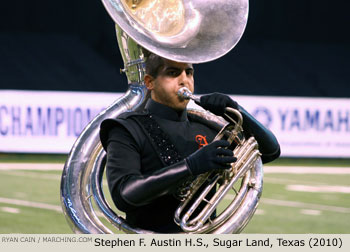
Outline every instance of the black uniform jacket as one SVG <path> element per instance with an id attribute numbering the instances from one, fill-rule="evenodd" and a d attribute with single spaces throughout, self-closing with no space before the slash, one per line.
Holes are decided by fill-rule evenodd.
<path id="1" fill-rule="evenodd" d="M 181 231 L 173 220 L 175 210 L 179 204 L 179 200 L 174 195 L 178 186 L 191 175 L 184 161 L 186 157 L 213 140 L 217 132 L 205 125 L 192 121 L 187 115 L 187 110 L 179 113 L 168 107 L 149 99 L 145 111 L 125 113 L 114 119 L 105 120 L 102 124 L 100 134 L 102 143 L 107 153 L 107 162 L 106 167 L 108 184 L 114 202 L 119 210 L 126 212 L 127 222 L 140 228 L 152 230 L 158 232 L 177 232 Z M 133 177 L 153 180 L 153 185 L 149 182 L 139 196 L 142 202 L 131 202 L 121 194 L 123 188 Z M 174 181 L 163 181 L 169 183 L 166 190 L 162 189 L 158 192 L 152 193 L 154 185 L 161 187 L 162 180 L 154 173 L 165 167 L 170 168 L 172 165 L 174 169 L 167 169 L 173 173 L 167 175 L 174 177 Z M 155 125 L 151 130 L 155 139 L 151 139 L 140 118 L 150 115 L 157 123 L 161 129 L 160 131 Z M 170 166 L 165 163 L 159 152 L 171 159 L 177 157 L 181 167 L 177 167 L 177 163 L 170 161 Z M 176 176 L 177 169 L 181 175 Z"/>
<path id="2" fill-rule="evenodd" d="M 113 200 L 118 209 L 126 213 L 126 219 L 130 224 L 140 228 L 166 233 L 181 232 L 180 228 L 173 221 L 174 213 L 180 201 L 174 196 L 179 185 L 192 175 L 186 165 L 185 158 L 213 140 L 217 131 L 192 120 L 187 114 L 186 110 L 179 113 L 168 107 L 150 99 L 143 112 L 131 112 L 122 114 L 116 119 L 107 119 L 101 125 L 100 136 L 102 144 L 107 153 L 107 161 L 106 168 L 108 184 Z M 270 161 L 279 156 L 279 146 L 273 135 L 259 124 L 256 131 L 262 136 L 256 137 L 258 141 L 273 142 L 273 146 L 266 145 L 267 150 L 259 148 L 263 155 L 263 162 Z M 152 116 L 156 124 L 145 122 L 142 118 Z M 251 132 L 256 129 L 247 124 L 247 132 Z M 256 121 L 250 122 L 251 118 L 245 118 L 251 124 L 257 123 Z"/>

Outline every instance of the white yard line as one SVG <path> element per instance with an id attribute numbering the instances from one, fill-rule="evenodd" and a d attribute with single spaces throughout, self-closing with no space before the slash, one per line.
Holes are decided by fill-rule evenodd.
<path id="1" fill-rule="evenodd" d="M 264 166 L 264 173 L 280 173 L 301 174 L 329 174 L 333 175 L 338 174 L 350 174 L 350 167 L 320 167 L 300 166 Z"/>
<path id="2" fill-rule="evenodd" d="M 280 178 L 276 178 L 268 176 L 266 176 L 263 178 L 264 182 L 272 184 L 280 184 L 282 185 L 291 184 L 306 183 L 312 185 L 327 185 L 326 183 L 311 181 L 304 181 L 288 179 Z"/>
<path id="3" fill-rule="evenodd" d="M 350 208 L 334 206 L 325 205 L 308 203 L 293 201 L 281 200 L 265 198 L 261 198 L 260 201 L 262 204 L 266 204 L 279 206 L 292 207 L 304 209 L 309 209 L 325 211 L 329 211 L 341 213 L 350 213 Z M 226 195 L 225 198 L 227 200 L 232 200 L 234 196 L 235 195 Z"/>
<path id="4" fill-rule="evenodd" d="M 274 178 L 266 176 L 263 181 L 272 184 L 277 184 L 284 185 L 286 186 L 286 190 L 293 191 L 297 191 L 321 193 L 350 193 L 350 186 L 346 185 L 330 185 L 323 182 L 306 181 L 302 181 L 286 179 L 278 178 Z M 299 183 L 304 183 L 302 184 Z"/>
<path id="5" fill-rule="evenodd" d="M 41 203 L 29 201 L 15 199 L 5 198 L 0 197 L 0 203 L 15 205 L 20 206 L 31 207 L 49 210 L 52 210 L 58 212 L 62 212 L 62 208 L 60 206 L 43 203 Z"/>
<path id="6" fill-rule="evenodd" d="M 349 194 L 350 192 L 350 187 L 348 186 L 338 186 L 322 185 L 314 186 L 308 185 L 292 184 L 286 186 L 286 190 L 293 191 L 306 192 L 325 193 L 342 193 Z"/>
<path id="7" fill-rule="evenodd" d="M 62 163 L 0 163 L 0 171 L 3 170 L 48 170 L 63 170 L 64 164 Z"/>
<path id="8" fill-rule="evenodd" d="M 36 172 L 25 171 L 21 170 L 20 171 L 16 170 L 17 171 L 3 171 L 2 174 L 3 174 L 11 176 L 26 177 L 28 178 L 41 179 L 55 180 L 57 181 L 61 180 L 61 176 L 60 175 L 50 174 L 40 174 Z"/>
<path id="9" fill-rule="evenodd" d="M 306 209 L 311 209 L 325 211 L 329 211 L 341 213 L 350 213 L 350 208 L 341 207 L 324 205 L 318 204 L 305 203 L 301 202 L 292 201 L 278 200 L 274 199 L 262 198 L 261 203 L 273 205 L 283 206 L 299 208 Z"/>
<path id="10" fill-rule="evenodd" d="M 19 214 L 20 213 L 20 209 L 16 208 L 6 207 L 0 207 L 0 210 L 4 212 L 15 214 Z"/>
<path id="11" fill-rule="evenodd" d="M 0 203 L 8 204 L 13 205 L 29 207 L 43 209 L 48 210 L 52 210 L 61 213 L 63 212 L 61 206 L 54 205 L 43 203 L 29 201 L 14 199 L 8 198 L 4 198 L 0 197 Z M 95 213 L 98 217 L 102 217 L 103 215 L 99 212 Z"/>
<path id="12" fill-rule="evenodd" d="M 319 216 L 323 213 L 319 210 L 307 209 L 301 209 L 300 212 L 301 213 L 305 215 Z"/>

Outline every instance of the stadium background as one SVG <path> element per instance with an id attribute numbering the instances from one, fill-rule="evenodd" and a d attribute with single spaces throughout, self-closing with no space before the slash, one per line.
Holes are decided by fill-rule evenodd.
<path id="1" fill-rule="evenodd" d="M 346 0 L 251 0 L 248 25 L 242 39 L 233 51 L 217 61 L 196 66 L 196 92 L 200 94 L 216 91 L 229 94 L 250 95 L 325 97 L 350 98 L 349 74 L 350 38 L 348 31 L 350 17 L 348 13 L 350 5 Z M 126 90 L 125 77 L 119 74 L 122 64 L 115 38 L 113 23 L 99 0 L 87 1 L 78 0 L 46 1 L 41 0 L 31 1 L 18 0 L 2 3 L 0 10 L 0 89 L 25 90 L 122 92 Z M 258 212 L 244 232 L 254 233 L 348 233 L 350 228 L 349 159 L 302 159 L 295 157 L 281 159 L 271 164 L 266 170 L 263 198 Z M 0 153 L 0 233 L 71 233 L 59 206 L 60 166 L 67 155 Z M 38 169 L 37 163 L 50 163 L 53 170 Z M 286 166 L 292 169 L 281 168 L 282 173 L 272 170 L 276 166 Z M 308 174 L 303 167 L 313 168 Z"/>

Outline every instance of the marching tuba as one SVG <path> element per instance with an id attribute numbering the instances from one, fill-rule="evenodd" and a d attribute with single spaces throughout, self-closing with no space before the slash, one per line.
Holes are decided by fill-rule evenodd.
<path id="1" fill-rule="evenodd" d="M 105 198 L 102 185 L 106 156 L 99 139 L 99 127 L 102 121 L 108 118 L 114 118 L 124 112 L 143 109 L 149 96 L 143 81 L 145 70 L 144 63 L 147 56 L 144 49 L 174 61 L 193 63 L 202 63 L 217 59 L 227 53 L 238 43 L 246 26 L 248 14 L 248 0 L 102 0 L 106 9 L 116 24 L 117 40 L 124 63 L 124 71 L 128 80 L 128 89 L 126 93 L 98 115 L 88 124 L 74 144 L 69 154 L 62 173 L 60 192 L 63 211 L 70 226 L 75 233 L 114 233 L 115 228 L 126 233 L 138 233 L 142 234 L 154 232 L 129 225 L 123 217 L 114 211 Z M 187 233 L 239 233 L 247 224 L 256 210 L 262 191 L 263 170 L 256 140 L 252 137 L 245 140 L 242 128 L 242 115 L 236 110 L 227 108 L 225 119 L 202 110 L 187 110 L 193 118 L 215 128 L 219 133 L 215 139 L 226 139 L 235 144 L 234 153 L 237 158 L 236 162 L 231 164 L 232 168 L 226 171 L 215 171 L 200 175 L 183 189 L 185 197 L 174 215 L 175 222 Z M 179 95 L 187 99 L 199 99 L 186 90 L 179 90 Z M 197 216 L 192 216 L 198 204 L 207 204 Z M 208 199 L 206 193 L 215 187 L 217 192 L 212 199 Z M 104 224 L 97 212 L 101 213 L 111 224 L 112 228 Z M 230 199 L 232 203 L 226 203 L 222 211 L 217 209 L 221 202 Z M 197 191 L 204 183 L 206 187 L 202 192 Z M 215 219 L 210 218 L 215 210 L 218 214 Z M 199 194 L 198 199 L 192 197 Z"/>

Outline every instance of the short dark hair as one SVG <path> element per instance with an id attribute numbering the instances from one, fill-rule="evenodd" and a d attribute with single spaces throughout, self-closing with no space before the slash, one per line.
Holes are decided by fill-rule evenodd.
<path id="1" fill-rule="evenodd" d="M 154 78 L 158 78 L 157 77 L 162 66 L 164 66 L 165 63 L 164 58 L 163 58 L 160 56 L 153 53 L 150 53 L 146 59 L 145 63 L 146 73 L 147 74 L 148 74 Z"/>
<path id="2" fill-rule="evenodd" d="M 157 78 L 160 69 L 165 65 L 165 61 L 166 59 L 145 49 L 143 47 L 143 52 L 145 59 L 146 57 L 145 63 L 145 67 L 146 73 L 154 78 Z"/>

